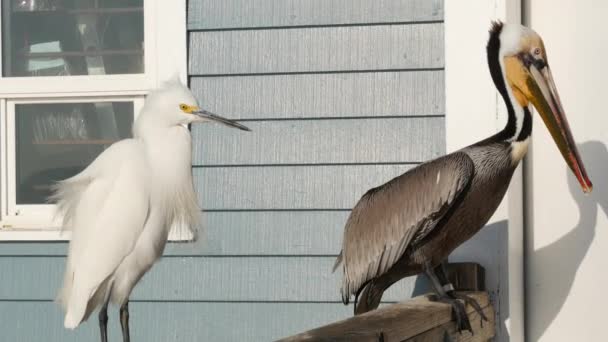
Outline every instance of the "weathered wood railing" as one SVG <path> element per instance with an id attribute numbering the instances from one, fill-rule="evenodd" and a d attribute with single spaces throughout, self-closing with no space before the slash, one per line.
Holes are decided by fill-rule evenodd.
<path id="1" fill-rule="evenodd" d="M 477 300 L 489 321 L 482 321 L 478 313 L 470 306 L 465 306 L 473 329 L 473 334 L 466 332 L 459 333 L 452 318 L 451 305 L 430 301 L 427 296 L 420 296 L 401 303 L 385 306 L 371 312 L 334 323 L 280 340 L 282 342 L 324 341 L 349 342 L 372 342 L 415 341 L 420 342 L 443 341 L 455 341 L 484 342 L 492 339 L 495 334 L 495 314 L 487 293 L 480 291 L 466 291 L 470 296 Z M 450 265 L 450 278 L 457 289 L 480 290 L 483 286 L 483 268 L 476 264 L 468 263 Z"/>

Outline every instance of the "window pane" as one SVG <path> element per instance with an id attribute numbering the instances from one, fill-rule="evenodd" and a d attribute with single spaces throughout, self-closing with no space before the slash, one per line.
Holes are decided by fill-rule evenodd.
<path id="1" fill-rule="evenodd" d="M 144 73 L 144 35 L 143 0 L 2 0 L 3 76 L 50 76 L 73 75 L 125 74 Z"/>
<path id="2" fill-rule="evenodd" d="M 16 130 L 16 204 L 44 204 L 50 193 L 50 185 L 57 181 L 70 177 L 81 171 L 97 157 L 104 149 L 117 140 L 130 137 L 134 110 L 132 102 L 100 102 L 92 103 L 17 104 L 15 108 Z"/>

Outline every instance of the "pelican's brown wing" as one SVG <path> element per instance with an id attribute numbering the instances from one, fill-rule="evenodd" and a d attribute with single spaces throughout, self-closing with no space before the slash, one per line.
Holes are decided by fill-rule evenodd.
<path id="1" fill-rule="evenodd" d="M 471 181 L 474 173 L 474 163 L 465 153 L 457 152 L 420 165 L 379 187 L 369 190 L 356 204 L 347 221 L 344 234 L 343 249 L 336 263 L 336 267 L 343 262 L 343 282 L 341 290 L 344 304 L 348 303 L 350 296 L 369 280 L 382 274 L 398 261 L 414 238 L 419 240 L 433 230 L 440 220 Z"/>

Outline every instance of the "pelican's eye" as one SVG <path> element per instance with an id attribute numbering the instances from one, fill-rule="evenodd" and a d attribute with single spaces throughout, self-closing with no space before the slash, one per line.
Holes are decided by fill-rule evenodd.
<path id="1" fill-rule="evenodd" d="M 537 47 L 533 50 L 533 54 L 536 56 L 540 56 L 541 54 L 541 49 L 538 47 Z"/>
<path id="2" fill-rule="evenodd" d="M 191 111 L 189 106 L 185 104 L 180 104 L 179 106 L 180 110 L 181 110 L 186 113 L 190 113 L 190 111 Z"/>

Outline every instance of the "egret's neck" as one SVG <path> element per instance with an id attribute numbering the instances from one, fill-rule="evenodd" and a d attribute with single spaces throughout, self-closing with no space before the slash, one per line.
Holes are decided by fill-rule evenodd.
<path id="1" fill-rule="evenodd" d="M 140 135 L 135 138 L 143 140 L 149 165 L 149 171 L 154 184 L 152 191 L 151 204 L 162 211 L 162 215 L 166 229 L 176 224 L 180 227 L 190 229 L 192 236 L 197 236 L 196 230 L 200 225 L 200 210 L 194 186 L 192 170 L 192 155 L 191 138 L 189 130 L 181 125 L 177 125 L 169 128 L 149 127 L 145 130 L 140 131 Z"/>
<path id="2" fill-rule="evenodd" d="M 173 170 L 173 172 L 167 172 L 166 175 L 171 175 L 183 169 L 190 171 L 192 151 L 190 133 L 187 128 L 180 126 L 173 127 L 164 129 L 153 132 L 146 132 L 141 138 L 144 142 L 146 148 L 149 152 L 151 162 L 168 171 Z"/>
<path id="3" fill-rule="evenodd" d="M 135 139 L 141 140 L 146 148 L 146 152 L 151 171 L 154 175 L 157 181 L 167 185 L 175 186 L 179 181 L 191 179 L 191 161 L 192 151 L 190 131 L 187 128 L 180 125 L 171 126 L 161 125 L 157 122 L 152 120 L 139 120 L 134 127 L 133 134 Z"/>

